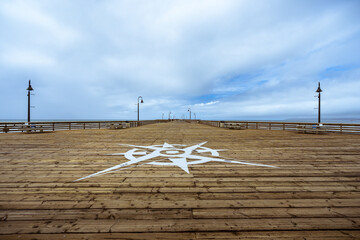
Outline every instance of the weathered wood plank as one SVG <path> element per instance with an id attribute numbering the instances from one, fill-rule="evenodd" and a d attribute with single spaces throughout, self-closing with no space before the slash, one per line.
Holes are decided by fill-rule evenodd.
<path id="1" fill-rule="evenodd" d="M 197 219 L 245 219 L 252 218 L 256 219 L 263 218 L 289 218 L 293 217 L 300 218 L 343 218 L 344 216 L 356 218 L 360 216 L 360 207 L 322 207 L 300 208 L 290 208 L 285 207 L 281 208 L 205 208 L 183 209 L 143 209 L 139 208 L 133 209 L 106 209 L 102 210 L 96 209 L 62 209 L 56 210 L 52 209 L 36 210 L 0 210 L 0 218 L 7 221 L 22 220 L 69 220 L 86 219 L 90 220 L 111 219 L 137 219 L 142 220 L 149 219 L 188 219 L 192 218 Z"/>
<path id="2" fill-rule="evenodd" d="M 204 218 L 208 219 L 219 218 L 223 219 L 230 218 L 272 218 L 276 216 L 276 218 L 288 218 L 292 217 L 301 218 L 311 218 L 309 217 L 318 218 L 328 218 L 341 217 L 341 218 L 345 216 L 350 217 L 360 217 L 360 207 L 326 207 L 294 208 L 289 208 L 286 207 L 282 208 L 231 208 L 221 209 L 217 208 L 209 209 L 193 209 L 193 214 L 194 218 Z"/>
<path id="3" fill-rule="evenodd" d="M 326 229 L 333 230 L 358 230 L 360 227 L 360 218 L 316 218 L 315 222 L 313 218 L 283 218 L 281 219 L 228 219 L 225 221 L 221 219 L 173 219 L 172 221 L 166 220 L 100 220 L 102 221 L 90 220 L 58 221 L 12 221 L 0 222 L 2 234 L 37 233 L 59 233 L 63 232 L 70 233 L 102 233 L 125 232 L 177 232 L 208 231 L 210 228 L 214 231 L 230 231 L 271 230 L 322 230 Z"/>
<path id="4" fill-rule="evenodd" d="M 165 200 L 149 200 L 137 199 L 135 200 L 123 200 L 95 201 L 91 200 L 87 201 L 74 201 L 70 200 L 66 201 L 18 201 L 4 201 L 0 202 L 0 209 L 74 209 L 95 208 L 99 209 L 116 208 L 126 208 L 130 209 L 135 208 L 150 208 L 154 209 L 165 208 L 235 208 L 252 208 L 256 207 L 263 208 L 286 207 L 288 208 L 297 207 L 360 207 L 360 199 L 265 199 L 255 200 L 256 199 L 249 200 L 181 200 L 177 201 Z"/>
<path id="5" fill-rule="evenodd" d="M 0 219 L 6 219 L 6 221 L 22 220 L 28 220 L 32 221 L 39 220 L 65 220 L 90 219 L 94 220 L 107 219 L 137 219 L 142 220 L 149 219 L 187 219 L 192 218 L 193 214 L 191 209 L 103 209 L 62 209 L 58 210 L 50 209 L 43 210 L 0 210 Z"/>
<path id="6" fill-rule="evenodd" d="M 164 240 L 180 240 L 188 239 L 186 240 L 205 239 L 236 239 L 257 240 L 261 239 L 282 240 L 302 240 L 305 238 L 309 240 L 352 240 L 360 238 L 360 231 L 352 230 L 354 231 L 342 230 L 341 231 L 335 230 L 329 231 L 259 231 L 251 232 L 247 231 L 243 232 L 238 232 L 234 231 L 228 232 L 223 231 L 221 232 L 213 232 L 171 233 L 161 233 L 157 232 L 153 233 L 109 233 L 105 234 L 101 233 L 83 234 L 71 234 L 67 233 L 55 234 L 32 234 L 10 235 L 0 235 L 0 239 L 13 240 L 22 239 L 27 240 L 31 240 L 35 239 L 42 240 L 55 239 L 53 240 L 61 239 L 84 240 L 84 239 L 91 240 L 116 239 L 119 240 L 151 240 L 155 239 Z"/>

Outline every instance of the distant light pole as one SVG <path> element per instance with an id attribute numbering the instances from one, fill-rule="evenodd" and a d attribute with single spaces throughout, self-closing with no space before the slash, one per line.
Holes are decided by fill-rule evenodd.
<path id="1" fill-rule="evenodd" d="M 27 93 L 28 99 L 28 116 L 27 121 L 29 124 L 30 120 L 30 106 L 31 108 L 30 103 L 30 97 L 31 93 L 30 92 L 34 90 L 31 85 L 31 80 L 29 80 L 29 85 L 27 89 L 25 90 L 28 90 L 28 95 Z"/>
<path id="2" fill-rule="evenodd" d="M 320 125 L 321 119 L 321 95 L 322 89 L 320 87 L 320 81 L 318 84 L 318 87 L 316 91 L 318 94 L 318 122 Z"/>
<path id="3" fill-rule="evenodd" d="M 169 120 L 171 120 L 171 110 L 169 113 Z"/>
<path id="4" fill-rule="evenodd" d="M 189 115 L 190 117 L 190 121 L 191 119 L 191 108 L 188 108 Z"/>
<path id="5" fill-rule="evenodd" d="M 141 98 L 141 103 L 145 103 L 143 101 L 143 99 L 140 95 L 138 98 L 137 109 L 138 107 L 137 111 L 138 109 L 137 114 L 137 121 L 139 121 L 139 101 Z"/>
<path id="6" fill-rule="evenodd" d="M 196 113 L 194 111 L 194 118 L 196 121 Z"/>

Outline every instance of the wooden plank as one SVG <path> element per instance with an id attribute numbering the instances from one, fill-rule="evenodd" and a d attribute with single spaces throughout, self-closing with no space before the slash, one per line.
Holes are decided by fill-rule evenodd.
<path id="1" fill-rule="evenodd" d="M 223 219 L 234 218 L 272 218 L 276 215 L 276 218 L 311 218 L 309 217 L 318 218 L 331 218 L 347 216 L 348 217 L 355 217 L 355 218 L 360 216 L 360 207 L 326 207 L 318 208 L 320 207 L 300 208 L 285 208 L 233 208 L 221 209 L 217 208 L 207 209 L 193 209 L 193 214 L 194 218 L 216 219 L 219 218 Z"/>
<path id="2" fill-rule="evenodd" d="M 26 211 L 20 210 L 0 210 L 0 218 L 9 221 L 21 220 L 22 221 L 27 220 L 31 221 L 40 220 L 66 220 L 89 219 L 97 220 L 106 219 L 137 219 L 142 220 L 149 219 L 185 219 L 192 218 L 192 214 L 193 214 L 191 209 L 107 209 L 103 210 L 95 209 L 64 209 L 56 210 L 52 209 L 38 210 L 33 210 L 27 209 Z"/>
<path id="3" fill-rule="evenodd" d="M 258 181 L 237 182 L 233 181 L 200 181 L 197 179 L 189 179 L 189 181 L 180 180 L 176 181 L 177 179 L 157 181 L 131 181 L 112 183 L 100 183 L 82 182 L 74 184 L 75 183 L 0 183 L 0 190 L 9 190 L 13 188 L 19 189 L 24 188 L 28 189 L 33 188 L 71 188 L 75 187 L 90 188 L 123 188 L 134 187 L 138 188 L 157 187 L 199 187 L 203 188 L 212 187 L 231 187 L 235 188 L 240 187 L 265 187 L 292 187 L 296 190 L 296 187 L 324 187 L 345 188 L 352 187 L 354 191 L 360 187 L 360 182 L 352 181 L 340 182 L 342 181 L 331 182 L 333 181 L 315 182 L 308 181 L 292 182 L 282 181 L 284 182 Z"/>
<path id="4" fill-rule="evenodd" d="M 162 240 L 182 240 L 186 239 L 189 240 L 193 239 L 197 239 L 196 233 L 188 233 L 184 232 L 180 233 L 170 233 L 156 232 L 154 233 L 105 233 L 107 234 L 101 233 L 97 233 L 71 234 L 67 233 L 55 234 L 30 234 L 8 235 L 0 235 L 0 239 L 9 240 L 16 240 L 20 239 L 29 240 L 48 240 L 50 239 L 55 240 L 59 239 L 84 240 L 84 239 L 89 240 L 102 240 L 106 239 L 127 240 L 155 240 L 153 239 Z"/>
<path id="5" fill-rule="evenodd" d="M 85 239 L 90 240 L 116 239 L 121 240 L 150 240 L 157 239 L 161 240 L 186 239 L 190 240 L 195 239 L 238 239 L 257 240 L 262 239 L 279 240 L 302 239 L 306 238 L 308 240 L 347 240 L 360 239 L 360 231 L 348 231 L 340 230 L 342 231 L 333 230 L 331 231 L 277 231 L 235 232 L 237 231 L 229 232 L 215 232 L 177 233 L 161 233 L 157 232 L 153 233 L 109 233 L 105 234 L 101 233 L 83 234 L 71 234 L 67 233 L 55 234 L 21 234 L 20 236 L 16 235 L 0 235 L 0 239 L 12 240 L 16 240 L 20 238 L 26 240 L 31 240 L 66 239 L 81 240 Z"/>
<path id="6" fill-rule="evenodd" d="M 163 200 L 152 200 L 148 201 L 140 199 L 135 200 L 121 200 L 99 201 L 74 201 L 70 200 L 66 201 L 19 201 L 21 202 L 13 201 L 4 201 L 0 202 L 0 209 L 73 209 L 96 208 L 100 209 L 107 208 L 126 208 L 130 209 L 137 208 L 150 208 L 154 209 L 165 208 L 239 208 L 252 208 L 256 207 L 263 208 L 286 207 L 290 208 L 295 207 L 360 207 L 360 201 L 357 199 L 265 199 L 257 200 L 253 199 L 249 200 L 181 200 L 177 201 Z"/>
<path id="7" fill-rule="evenodd" d="M 137 232 L 178 232 L 207 231 L 211 229 L 214 231 L 222 231 L 277 230 L 322 230 L 326 229 L 333 230 L 356 230 L 360 228 L 360 218 L 316 218 L 317 222 L 312 218 L 283 218 L 279 219 L 228 219 L 224 221 L 221 219 L 173 219 L 172 221 L 166 220 L 103 220 L 99 221 L 93 220 L 55 221 L 12 221 L 0 222 L 0 226 L 2 234 L 37 233 L 59 233 L 63 232 L 70 233 L 79 233 L 83 232 L 90 233 Z"/>
<path id="8" fill-rule="evenodd" d="M 292 239 L 323 240 L 337 240 L 344 239 L 342 240 L 351 239 L 356 239 L 360 238 L 360 231 L 262 231 L 250 232 L 200 232 L 196 234 L 196 239 L 248 239 L 252 240 L 267 239 L 271 239 L 275 240 L 280 239 L 286 239 L 288 240 Z"/>
<path id="9" fill-rule="evenodd" d="M 131 220 L 136 219 L 142 220 L 149 219 L 187 219 L 191 218 L 198 219 L 248 219 L 252 218 L 256 219 L 263 218 L 289 218 L 293 217 L 300 218 L 343 218 L 343 216 L 352 217 L 359 217 L 360 207 L 331 207 L 291 208 L 285 208 L 228 208 L 224 209 L 218 208 L 208 208 L 204 209 L 200 208 L 192 209 L 143 209 L 139 208 L 133 209 L 107 209 L 100 211 L 97 209 L 64 209 L 56 210 L 52 209 L 36 210 L 0 210 L 0 218 L 8 221 L 23 220 L 69 220 L 86 219 L 90 220 L 111 219 L 127 219 Z"/>

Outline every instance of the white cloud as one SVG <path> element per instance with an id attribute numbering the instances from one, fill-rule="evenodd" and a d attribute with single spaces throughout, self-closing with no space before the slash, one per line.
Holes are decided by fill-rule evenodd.
<path id="1" fill-rule="evenodd" d="M 2 85 L 22 88 L 22 79 L 31 79 L 49 93 L 49 101 L 61 107 L 63 101 L 67 101 L 66 118 L 79 114 L 79 107 L 84 117 L 98 115 L 104 117 L 136 118 L 137 96 L 143 96 L 145 103 L 141 105 L 143 116 L 150 119 L 171 111 L 180 116 L 187 113 L 187 107 L 191 106 L 196 113 L 204 118 L 217 118 L 272 117 L 284 118 L 300 115 L 312 115 L 317 102 L 313 97 L 317 82 L 321 81 L 324 86 L 324 104 L 330 104 L 331 108 L 324 106 L 324 113 L 333 114 L 344 112 L 341 106 L 354 100 L 358 94 L 355 87 L 358 81 L 360 28 L 358 10 L 360 4 L 356 1 L 295 1 L 275 0 L 270 3 L 266 0 L 246 1 L 231 0 L 177 1 L 146 0 L 126 1 L 1 1 L 0 6 L 0 79 L 16 79 L 16 87 L 7 82 Z M 328 70 L 339 65 L 345 69 L 329 75 Z M 15 101 L 20 96 L 5 93 L 0 96 Z M 358 106 L 346 107 L 346 112 L 360 113 Z M 43 117 L 52 111 L 38 108 Z M 2 110 L 0 118 L 10 118 Z"/>
<path id="2" fill-rule="evenodd" d="M 219 101 L 210 101 L 212 102 L 203 103 L 195 104 L 194 107 L 200 107 L 212 105 L 219 103 Z"/>
<path id="3" fill-rule="evenodd" d="M 45 42 L 40 38 L 44 38 L 49 41 L 56 42 L 57 45 L 64 45 L 71 44 L 79 38 L 79 34 L 69 26 L 65 26 L 56 20 L 55 18 L 41 10 L 41 4 L 39 4 L 39 1 L 26 1 L 17 0 L 13 1 L 5 1 L 0 4 L 1 13 L 6 16 L 13 21 L 17 22 L 25 31 L 27 27 L 36 31 L 30 31 L 27 39 L 28 41 L 34 38 L 38 40 L 41 44 Z M 37 36 L 37 34 L 41 34 L 41 36 Z"/>
<path id="4" fill-rule="evenodd" d="M 17 49 L 11 49 L 13 50 L 9 50 L 2 54 L 1 58 L 3 63 L 6 65 L 10 66 L 23 67 L 27 68 L 30 67 L 51 67 L 56 65 L 56 59 L 50 56 L 43 54 L 39 52 L 27 50 L 27 49 L 23 50 Z"/>

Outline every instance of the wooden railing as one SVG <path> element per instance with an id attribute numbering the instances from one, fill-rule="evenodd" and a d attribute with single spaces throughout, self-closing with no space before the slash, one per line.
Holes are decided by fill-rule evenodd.
<path id="1" fill-rule="evenodd" d="M 310 128 L 318 126 L 318 123 L 291 122 L 258 122 L 250 121 L 252 122 L 244 121 L 211 121 L 202 120 L 200 123 L 216 127 L 222 127 L 227 128 L 232 125 L 241 125 L 245 129 L 255 129 L 272 130 L 297 131 L 299 126 L 305 126 L 308 128 Z M 353 124 L 331 123 L 322 123 L 322 127 L 328 132 L 339 133 L 345 133 L 360 134 L 360 124 Z"/>
<path id="2" fill-rule="evenodd" d="M 127 126 L 125 128 L 141 126 L 149 124 L 164 122 L 168 122 L 168 120 L 146 120 L 144 121 L 90 121 L 44 122 L 32 122 L 28 125 L 24 122 L 0 122 L 0 133 L 13 132 L 40 131 L 44 132 L 49 131 L 69 130 L 92 129 L 102 129 L 111 128 L 111 125 L 116 126 Z M 216 127 L 242 129 L 251 129 L 274 130 L 297 131 L 300 125 L 309 128 L 318 126 L 318 123 L 290 122 L 276 122 L 232 121 L 218 121 L 196 120 L 196 122 Z M 327 132 L 360 134 L 360 124 L 352 124 L 330 123 L 323 123 L 323 127 Z"/>
<path id="3" fill-rule="evenodd" d="M 0 122 L 0 133 L 15 132 L 25 132 L 29 131 L 33 132 L 37 131 L 42 132 L 52 131 L 67 130 L 93 129 L 100 129 L 111 128 L 111 125 L 116 126 L 122 126 L 127 128 L 141 126 L 149 124 L 163 122 L 167 122 L 160 120 L 147 120 L 143 121 L 85 121 L 81 121 L 51 122 L 45 121 L 47 122 L 31 122 L 29 125 L 24 122 Z"/>

